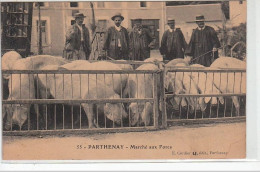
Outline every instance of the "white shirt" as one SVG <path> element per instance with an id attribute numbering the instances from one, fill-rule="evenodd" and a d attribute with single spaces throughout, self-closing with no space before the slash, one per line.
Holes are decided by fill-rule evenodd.
<path id="1" fill-rule="evenodd" d="M 169 28 L 170 33 L 171 32 L 174 32 L 175 31 L 175 27 L 174 29 Z"/>
<path id="2" fill-rule="evenodd" d="M 115 29 L 118 31 L 120 31 L 122 27 L 120 25 L 118 28 L 115 24 Z M 120 37 L 119 39 L 118 37 L 118 47 L 121 47 Z"/>
<path id="3" fill-rule="evenodd" d="M 115 29 L 118 31 L 120 31 L 122 27 L 121 28 L 121 24 L 118 28 L 115 24 Z"/>
<path id="4" fill-rule="evenodd" d="M 198 30 L 204 30 L 205 29 L 205 25 L 204 24 L 203 28 L 198 27 Z"/>
<path id="5" fill-rule="evenodd" d="M 81 41 L 85 40 L 83 38 L 83 31 L 82 26 L 81 26 L 76 23 L 76 24 L 78 27 L 81 33 Z"/>

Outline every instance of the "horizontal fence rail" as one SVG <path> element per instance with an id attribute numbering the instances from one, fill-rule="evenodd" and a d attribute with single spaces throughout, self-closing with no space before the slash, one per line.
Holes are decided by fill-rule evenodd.
<path id="1" fill-rule="evenodd" d="M 161 71 L 155 70 L 140 70 L 136 71 L 132 70 L 95 70 L 2 70 L 2 74 L 141 74 L 147 73 L 149 74 L 154 73 L 158 73 Z"/>
<path id="2" fill-rule="evenodd" d="M 211 122 L 212 120 L 245 117 L 246 113 L 246 70 L 237 68 L 213 68 L 187 67 L 167 67 L 165 71 L 165 76 L 167 84 L 165 93 L 167 120 L 168 123 L 187 122 L 196 122 L 199 120 L 206 120 L 203 122 Z"/>
<path id="3" fill-rule="evenodd" d="M 68 70 L 64 69 L 56 70 L 2 70 L 2 76 L 9 75 L 9 83 L 4 79 L 2 83 L 3 93 L 10 97 L 3 98 L 3 119 L 4 135 L 43 134 L 82 133 L 129 131 L 155 130 L 161 127 L 166 127 L 167 123 L 200 122 L 210 123 L 218 121 L 230 121 L 243 119 L 246 114 L 246 93 L 245 88 L 246 70 L 235 68 L 211 68 L 185 67 L 166 67 L 162 70 Z M 131 61 L 117 61 L 109 60 L 108 62 L 133 65 L 134 69 L 143 64 L 148 64 L 153 62 Z"/>
<path id="4" fill-rule="evenodd" d="M 70 100 L 66 99 L 29 99 L 31 100 L 26 99 L 8 100 L 3 100 L 2 103 L 5 104 L 56 104 L 72 104 L 89 103 L 95 104 L 102 103 L 122 103 L 141 102 L 148 102 L 153 103 L 155 99 L 151 98 L 137 99 L 127 98 L 123 99 L 123 98 L 121 99 L 74 99 Z"/>
<path id="5" fill-rule="evenodd" d="M 128 131 L 153 130 L 158 128 L 158 100 L 157 78 L 162 71 L 148 70 L 74 70 L 3 70 L 2 75 L 9 75 L 9 81 L 4 88 L 8 87 L 10 92 L 8 98 L 4 98 L 2 102 L 3 106 L 4 122 L 3 126 L 5 135 L 18 135 L 24 132 L 32 134 L 54 133 L 60 131 L 71 132 L 71 130 L 92 132 L 95 131 L 104 131 L 111 132 L 115 129 L 121 129 L 118 131 Z M 3 92 L 8 92 L 8 90 L 3 90 Z"/>

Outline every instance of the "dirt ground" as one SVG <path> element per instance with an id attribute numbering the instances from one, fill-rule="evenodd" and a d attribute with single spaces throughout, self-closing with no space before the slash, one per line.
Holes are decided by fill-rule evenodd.
<path id="1" fill-rule="evenodd" d="M 115 160 L 120 159 L 191 159 L 210 158 L 214 159 L 221 158 L 246 158 L 246 122 L 240 122 L 238 123 L 229 123 L 200 125 L 178 126 L 169 127 L 168 129 L 155 131 L 143 132 L 114 133 L 108 134 L 101 134 L 78 136 L 69 136 L 59 137 L 55 136 L 13 137 L 7 136 L 3 137 L 3 159 L 6 160 L 101 160 L 111 159 Z"/>

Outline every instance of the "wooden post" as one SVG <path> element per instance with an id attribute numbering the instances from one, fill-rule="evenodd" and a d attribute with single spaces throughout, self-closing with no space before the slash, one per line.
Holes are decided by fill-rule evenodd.
<path id="1" fill-rule="evenodd" d="M 92 13 L 92 22 L 91 26 L 92 34 L 94 35 L 96 27 L 95 20 L 95 15 L 93 2 L 90 2 L 90 5 Z"/>
<path id="2" fill-rule="evenodd" d="M 40 6 L 40 2 L 37 3 L 38 13 L 38 27 L 37 25 L 38 29 L 38 53 L 39 55 L 43 53 L 42 46 L 42 37 L 41 22 L 41 17 Z"/>

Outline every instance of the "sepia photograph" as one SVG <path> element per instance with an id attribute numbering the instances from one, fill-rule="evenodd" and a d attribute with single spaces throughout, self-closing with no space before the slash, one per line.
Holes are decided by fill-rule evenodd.
<path id="1" fill-rule="evenodd" d="M 2 139 L 2 161 L 49 160 L 150 160 L 168 159 L 173 160 L 196 159 L 246 159 L 246 113 L 247 101 L 246 97 L 247 67 L 247 0 L 235 0 L 231 1 L 83 1 L 1 2 L 1 49 Z"/>

